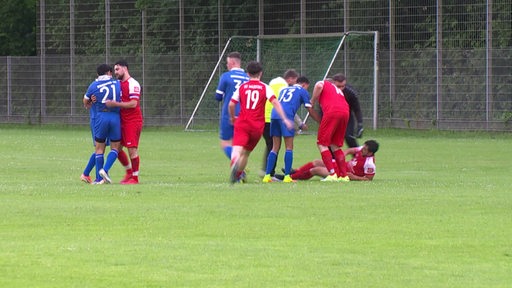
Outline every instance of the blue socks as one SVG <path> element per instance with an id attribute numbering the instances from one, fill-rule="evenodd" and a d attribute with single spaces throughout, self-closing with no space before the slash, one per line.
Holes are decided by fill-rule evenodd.
<path id="1" fill-rule="evenodd" d="M 225 154 L 228 158 L 229 159 L 231 159 L 232 147 L 233 146 L 227 146 L 223 148 L 223 150 Z"/>
<path id="2" fill-rule="evenodd" d="M 269 155 L 268 156 L 267 161 L 266 174 L 271 174 L 271 172 L 277 160 L 277 155 L 274 151 L 270 151 Z"/>
<path id="3" fill-rule="evenodd" d="M 118 151 L 114 149 L 112 149 L 109 153 L 107 157 L 107 160 L 105 164 L 104 169 L 107 173 L 113 165 L 115 161 L 118 157 Z"/>
<path id="4" fill-rule="evenodd" d="M 96 179 L 102 179 L 102 178 L 99 174 L 99 172 L 102 168 L 103 170 L 104 160 L 104 155 L 102 154 L 95 154 L 96 174 Z"/>
<path id="5" fill-rule="evenodd" d="M 95 158 L 96 154 L 94 153 L 92 153 L 86 166 L 83 172 L 84 175 L 89 176 L 91 172 L 95 165 Z"/>
<path id="6" fill-rule="evenodd" d="M 285 175 L 289 175 L 292 168 L 293 158 L 293 150 L 286 150 L 284 157 L 285 169 Z"/>

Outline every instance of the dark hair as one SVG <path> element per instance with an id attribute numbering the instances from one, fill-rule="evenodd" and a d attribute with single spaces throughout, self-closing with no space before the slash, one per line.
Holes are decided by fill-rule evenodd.
<path id="1" fill-rule="evenodd" d="M 119 65 L 124 67 L 129 68 L 129 66 L 126 60 L 122 59 L 118 61 L 115 63 L 115 65 Z"/>
<path id="2" fill-rule="evenodd" d="M 106 64 L 102 64 L 97 67 L 97 74 L 98 76 L 105 75 L 109 72 L 112 72 L 112 67 L 110 65 Z"/>
<path id="3" fill-rule="evenodd" d="M 288 71 L 287 69 L 283 75 L 284 80 L 285 79 L 292 78 L 296 78 L 300 75 L 295 71 L 297 70 L 292 69 L 288 69 Z"/>
<path id="4" fill-rule="evenodd" d="M 241 60 L 241 54 L 238 52 L 235 51 L 230 53 L 226 56 L 229 58 L 235 58 Z"/>
<path id="5" fill-rule="evenodd" d="M 374 140 L 367 140 L 367 141 L 363 143 L 368 147 L 368 151 L 373 153 L 374 154 L 378 151 L 379 147 L 379 143 Z"/>
<path id="6" fill-rule="evenodd" d="M 305 76 L 301 76 L 297 78 L 297 83 L 300 84 L 304 83 L 309 84 L 310 84 L 310 83 L 309 79 Z"/>
<path id="7" fill-rule="evenodd" d="M 251 61 L 247 64 L 247 68 L 246 69 L 248 74 L 252 76 L 254 76 L 263 71 L 263 67 L 262 67 L 261 63 L 260 63 L 256 61 Z"/>
<path id="8" fill-rule="evenodd" d="M 346 81 L 346 76 L 344 74 L 340 73 L 339 73 L 337 74 L 336 74 L 332 77 L 333 81 L 341 82 Z"/>

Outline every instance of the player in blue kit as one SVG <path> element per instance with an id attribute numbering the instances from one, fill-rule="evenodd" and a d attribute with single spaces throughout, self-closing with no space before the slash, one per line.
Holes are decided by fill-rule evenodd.
<path id="1" fill-rule="evenodd" d="M 222 101 L 222 106 L 219 131 L 220 145 L 228 159 L 231 159 L 232 141 L 234 131 L 234 127 L 230 120 L 228 107 L 233 94 L 241 85 L 249 80 L 249 77 L 241 67 L 241 54 L 238 52 L 232 52 L 227 55 L 226 61 L 228 72 L 223 73 L 220 78 L 215 97 L 218 102 Z M 237 116 L 240 109 L 239 105 L 236 105 L 235 110 L 235 115 Z"/>
<path id="2" fill-rule="evenodd" d="M 95 165 L 101 177 L 92 184 L 112 183 L 108 173 L 109 169 L 111 168 L 117 158 L 120 147 L 121 135 L 121 131 L 120 108 L 116 107 L 110 108 L 104 104 L 108 101 L 120 102 L 121 94 L 120 82 L 112 77 L 112 68 L 107 64 L 102 64 L 96 68 L 98 77 L 95 81 L 91 83 L 83 99 L 84 106 L 91 105 L 90 109 L 94 109 L 95 117 L 93 134 L 95 138 Z M 111 150 L 108 155 L 105 162 L 104 155 L 107 139 L 110 139 Z M 92 101 L 93 95 L 96 100 Z"/>
<path id="3" fill-rule="evenodd" d="M 286 149 L 284 157 L 285 169 L 285 174 L 283 182 L 294 182 L 290 176 L 290 172 L 293 164 L 293 142 L 295 134 L 295 129 L 288 129 L 284 124 L 276 111 L 272 111 L 271 118 L 270 134 L 273 140 L 273 146 L 272 151 L 268 154 L 266 173 L 262 181 L 266 183 L 272 182 L 271 172 L 277 160 L 277 156 L 281 145 L 281 138 L 284 138 L 285 145 Z M 299 75 L 295 70 L 291 69 L 285 72 L 284 79 L 292 79 L 287 83 L 292 84 L 280 90 L 278 99 L 286 115 L 289 119 L 293 119 L 300 106 L 303 104 L 310 114 L 313 119 L 319 122 L 321 118 L 311 105 L 308 92 L 309 80 L 305 77 L 300 77 L 300 82 L 297 82 Z"/>

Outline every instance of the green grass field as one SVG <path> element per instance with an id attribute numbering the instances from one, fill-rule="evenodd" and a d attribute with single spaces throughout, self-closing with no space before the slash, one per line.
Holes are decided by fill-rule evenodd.
<path id="1" fill-rule="evenodd" d="M 0 126 L 0 141 L 2 149 L 0 176 L 0 287 L 507 287 L 512 287 L 512 253 L 511 134 L 387 130 L 366 132 L 365 139 L 375 138 L 382 145 L 376 155 L 377 173 L 374 182 L 324 183 L 317 178 L 299 183 L 261 183 L 257 175 L 261 165 L 263 143 L 259 145 L 250 158 L 249 184 L 228 185 L 229 163 L 220 150 L 216 132 L 185 132 L 169 129 L 148 128 L 143 133 L 141 141 L 141 184 L 132 186 L 114 185 L 86 185 L 78 180 L 92 149 L 88 127 L 42 127 Z M 295 167 L 318 157 L 314 135 L 300 135 L 295 142 Z M 117 162 L 110 174 L 118 182 L 124 174 Z M 283 166 L 280 156 L 277 168 Z"/>

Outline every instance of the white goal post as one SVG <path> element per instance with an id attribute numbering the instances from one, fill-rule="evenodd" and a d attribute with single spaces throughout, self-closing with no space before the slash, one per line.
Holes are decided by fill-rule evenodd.
<path id="1" fill-rule="evenodd" d="M 379 35 L 377 31 L 351 31 L 344 33 L 338 33 L 291 35 L 234 36 L 229 38 L 225 45 L 185 127 L 185 131 L 211 129 L 218 128 L 218 122 L 220 111 L 220 105 L 214 98 L 216 88 L 220 75 L 227 70 L 222 64 L 229 52 L 237 51 L 242 54 L 244 64 L 251 60 L 256 60 L 262 63 L 264 68 L 263 81 L 267 83 L 272 79 L 283 74 L 285 70 L 292 68 L 308 78 L 312 84 L 340 72 L 346 74 L 349 83 L 358 91 L 364 118 L 371 120 L 373 129 L 377 129 L 378 101 L 378 61 Z M 298 112 L 306 121 L 309 116 L 304 108 Z"/>

